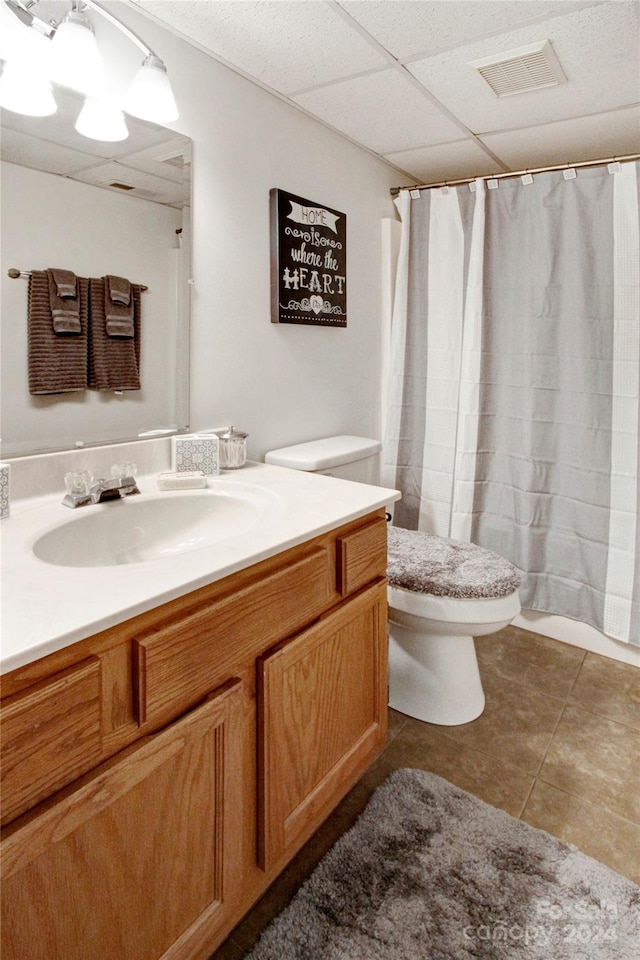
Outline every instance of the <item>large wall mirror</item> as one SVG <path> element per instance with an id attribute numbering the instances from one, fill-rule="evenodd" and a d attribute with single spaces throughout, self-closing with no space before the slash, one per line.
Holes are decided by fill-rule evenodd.
<path id="1" fill-rule="evenodd" d="M 83 137 L 73 128 L 84 98 L 67 88 L 56 88 L 57 112 L 51 116 L 32 118 L 1 110 L 2 224 L 1 228 L 2 302 L 2 457 L 8 457 L 134 439 L 188 428 L 189 380 L 189 321 L 191 141 L 158 125 L 127 117 L 128 139 L 110 144 Z M 118 391 L 87 390 L 38 396 L 29 393 L 27 357 L 28 272 L 49 268 L 69 269 L 81 277 L 121 276 L 148 287 L 142 295 L 141 329 L 140 390 Z M 23 275 L 12 279 L 8 272 L 18 270 Z"/>

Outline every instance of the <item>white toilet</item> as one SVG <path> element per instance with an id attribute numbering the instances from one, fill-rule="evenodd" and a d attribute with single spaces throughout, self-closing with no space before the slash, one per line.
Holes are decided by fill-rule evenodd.
<path id="1" fill-rule="evenodd" d="M 495 632 L 508 625 L 520 611 L 518 591 L 520 572 L 499 555 L 478 546 L 390 526 L 388 551 L 389 649 L 389 706 L 416 719 L 440 725 L 460 725 L 477 718 L 483 712 L 485 700 L 477 662 L 473 637 Z M 368 483 L 377 483 L 381 445 L 379 441 L 349 436 L 336 436 L 282 448 L 265 454 L 265 463 Z"/>

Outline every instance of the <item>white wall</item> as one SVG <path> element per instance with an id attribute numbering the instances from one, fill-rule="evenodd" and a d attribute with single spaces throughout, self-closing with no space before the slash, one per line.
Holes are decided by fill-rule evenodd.
<path id="1" fill-rule="evenodd" d="M 174 380 L 175 352 L 176 229 L 183 223 L 181 211 L 16 165 L 2 162 L 2 265 L 23 270 L 57 267 L 73 270 L 78 276 L 93 277 L 113 273 L 150 286 L 142 296 L 141 391 L 126 391 L 121 398 L 112 392 L 91 390 L 47 396 L 30 396 L 28 388 L 26 311 L 28 286 L 24 279 L 9 279 L 4 269 L 2 277 L 2 436 L 4 453 L 14 454 L 50 446 L 52 436 L 71 445 L 76 440 L 95 441 L 98 422 L 102 441 L 136 435 L 138 431 L 172 423 L 175 416 Z"/>
<path id="2" fill-rule="evenodd" d="M 232 423 L 249 432 L 248 456 L 260 460 L 269 449 L 306 439 L 344 432 L 380 438 L 381 342 L 381 218 L 396 216 L 389 188 L 408 181 L 401 174 L 287 104 L 127 8 L 117 10 L 165 60 L 182 116 L 173 127 L 193 139 L 193 265 L 191 369 L 191 423 L 194 430 Z M 348 324 L 346 330 L 270 323 L 270 250 L 269 189 L 280 188 L 347 214 L 347 294 Z"/>

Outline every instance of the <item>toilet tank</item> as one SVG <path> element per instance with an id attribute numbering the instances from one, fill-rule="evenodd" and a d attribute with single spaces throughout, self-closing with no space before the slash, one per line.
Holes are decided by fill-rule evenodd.
<path id="1" fill-rule="evenodd" d="M 378 485 L 380 480 L 380 454 L 382 446 L 380 441 L 367 438 L 345 435 L 341 435 L 301 443 L 268 452 L 265 456 L 265 463 L 298 470 L 317 473 L 354 481 Z"/>

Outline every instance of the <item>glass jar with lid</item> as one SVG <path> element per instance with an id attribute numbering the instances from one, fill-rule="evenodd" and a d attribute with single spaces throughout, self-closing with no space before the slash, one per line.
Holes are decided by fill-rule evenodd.
<path id="1" fill-rule="evenodd" d="M 219 439 L 219 446 L 220 468 L 235 469 L 242 467 L 246 462 L 246 440 L 249 434 L 235 429 L 233 425 L 227 430 L 217 431 L 217 435 Z"/>

